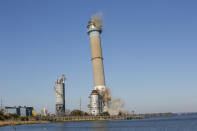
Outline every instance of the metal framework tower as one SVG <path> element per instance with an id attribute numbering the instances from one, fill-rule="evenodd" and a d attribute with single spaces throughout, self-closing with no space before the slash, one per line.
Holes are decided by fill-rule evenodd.
<path id="1" fill-rule="evenodd" d="M 55 82 L 55 86 L 56 102 L 56 115 L 60 117 L 65 115 L 65 81 L 66 79 L 64 75 L 62 75 L 62 77 L 59 81 L 57 78 Z"/>

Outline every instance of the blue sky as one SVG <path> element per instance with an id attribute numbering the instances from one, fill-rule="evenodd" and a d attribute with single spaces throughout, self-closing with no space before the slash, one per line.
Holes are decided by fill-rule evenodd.
<path id="1" fill-rule="evenodd" d="M 138 113 L 163 112 L 192 112 L 197 111 L 197 76 L 197 7 L 196 9 L 197 2 L 193 0 L 117 0 L 57 0 L 0 0 L 0 96 L 3 100 L 3 104 L 7 106 L 22 105 L 34 106 L 38 113 L 45 106 L 52 114 L 55 109 L 55 100 L 54 83 L 55 79 L 63 74 L 67 76 L 66 87 L 66 107 L 70 109 L 79 109 L 79 102 L 81 97 L 83 110 L 88 110 L 87 105 L 90 102 L 88 97 L 93 87 L 93 80 L 89 39 L 86 26 L 92 15 L 99 11 L 103 11 L 103 32 L 101 35 L 103 51 L 105 76 L 107 86 L 111 88 L 113 96 L 122 99 L 125 103 L 124 109 L 129 111 L 134 110 Z"/>

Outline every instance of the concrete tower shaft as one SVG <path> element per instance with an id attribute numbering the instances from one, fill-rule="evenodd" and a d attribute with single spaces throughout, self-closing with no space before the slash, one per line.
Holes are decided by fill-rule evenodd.
<path id="1" fill-rule="evenodd" d="M 90 37 L 91 52 L 93 72 L 94 78 L 94 86 L 96 90 L 104 90 L 105 88 L 105 79 L 104 74 L 103 61 L 102 52 L 101 43 L 100 34 L 102 31 L 102 29 L 101 28 L 97 28 L 90 20 L 88 27 L 88 33 Z"/>

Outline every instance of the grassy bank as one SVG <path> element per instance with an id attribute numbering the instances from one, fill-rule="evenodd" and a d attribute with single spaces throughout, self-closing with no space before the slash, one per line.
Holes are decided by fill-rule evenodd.
<path id="1" fill-rule="evenodd" d="M 19 121 L 9 120 L 7 121 L 0 121 L 0 127 L 3 126 L 8 126 L 19 125 L 32 124 L 36 124 L 49 123 L 49 121 Z"/>
<path id="2" fill-rule="evenodd" d="M 11 126 L 15 125 L 30 124 L 34 124 L 45 123 L 49 123 L 49 121 L 40 119 L 40 116 L 32 116 L 28 117 L 24 116 L 20 116 L 16 114 L 6 114 L 2 111 L 0 111 L 0 126 Z"/>

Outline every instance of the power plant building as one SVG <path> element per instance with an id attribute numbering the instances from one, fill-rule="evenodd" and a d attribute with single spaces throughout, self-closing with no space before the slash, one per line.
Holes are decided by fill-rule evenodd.
<path id="1" fill-rule="evenodd" d="M 32 116 L 33 107 L 29 107 L 23 106 L 25 107 L 20 106 L 16 107 L 16 106 L 12 107 L 5 107 L 5 112 L 8 114 L 16 114 L 20 116 Z"/>
<path id="2" fill-rule="evenodd" d="M 99 94 L 97 90 L 93 90 L 90 96 L 90 104 L 91 108 L 90 106 L 91 112 L 91 114 L 96 115 L 104 111 L 103 110 L 102 108 L 103 106 L 102 96 L 100 95 Z"/>
<path id="3" fill-rule="evenodd" d="M 59 118 L 60 117 L 65 115 L 65 77 L 63 74 L 62 77 L 59 81 L 58 78 L 55 82 L 55 88 L 56 102 L 56 114 Z"/>

